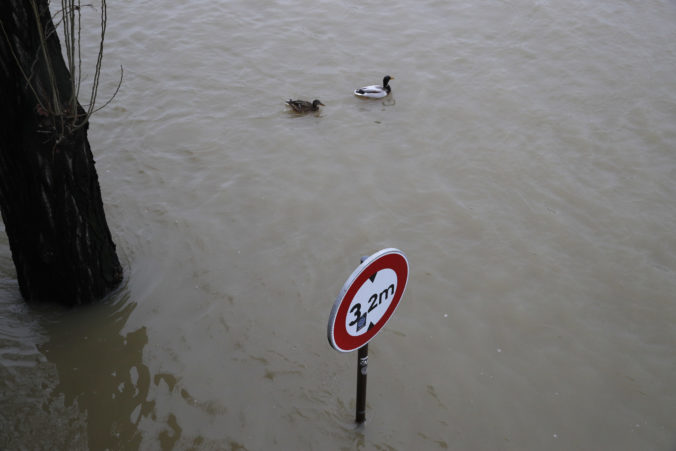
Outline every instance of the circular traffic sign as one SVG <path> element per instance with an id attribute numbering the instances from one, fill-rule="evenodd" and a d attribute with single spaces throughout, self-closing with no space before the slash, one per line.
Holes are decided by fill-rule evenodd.
<path id="1" fill-rule="evenodd" d="M 380 251 L 366 258 L 358 268 L 352 273 L 343 286 L 332 308 L 329 320 L 327 333 L 329 342 L 333 348 L 341 352 L 349 352 L 364 346 L 379 332 L 395 311 L 404 292 L 408 279 L 408 262 L 404 254 L 399 249 L 389 248 Z"/>

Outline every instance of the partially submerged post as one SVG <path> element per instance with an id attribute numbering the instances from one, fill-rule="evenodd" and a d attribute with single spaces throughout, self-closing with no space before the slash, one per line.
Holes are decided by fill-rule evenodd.
<path id="1" fill-rule="evenodd" d="M 365 420 L 366 400 L 367 371 L 368 359 L 368 344 L 367 344 L 358 349 L 357 381 L 356 410 L 355 421 L 362 424 Z"/>

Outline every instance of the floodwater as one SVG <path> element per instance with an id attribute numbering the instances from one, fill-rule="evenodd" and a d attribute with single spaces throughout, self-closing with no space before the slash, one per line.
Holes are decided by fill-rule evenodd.
<path id="1" fill-rule="evenodd" d="M 127 276 L 119 290 L 98 304 L 73 310 L 26 305 L 20 297 L 6 237 L 0 238 L 0 449 L 240 449 L 675 450 L 676 439 L 676 3 L 672 0 L 580 1 L 275 1 L 143 1 L 109 3 L 100 104 L 114 92 L 121 66 L 125 72 L 118 96 L 92 119 L 90 134 L 108 219 Z M 366 424 L 354 425 L 357 353 L 336 353 L 326 340 L 327 321 L 337 294 L 362 257 L 389 246 L 403 250 L 410 264 L 409 284 L 395 315 L 369 345 Z M 98 8 L 82 7 L 91 24 L 86 28 L 83 75 L 92 80 Z M 389 73 L 394 93 L 386 100 L 366 101 L 352 96 L 354 88 L 379 82 Z M 297 117 L 284 110 L 287 98 L 319 99 L 325 104 L 320 113 Z"/>

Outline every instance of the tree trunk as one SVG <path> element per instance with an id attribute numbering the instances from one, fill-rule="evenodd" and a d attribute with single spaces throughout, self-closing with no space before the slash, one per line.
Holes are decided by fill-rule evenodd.
<path id="1" fill-rule="evenodd" d="M 73 91 L 70 74 L 65 64 L 46 0 L 38 0 L 39 25 L 29 0 L 0 0 L 0 205 L 22 296 L 28 301 L 47 301 L 70 305 L 87 303 L 102 297 L 116 287 L 122 279 L 122 271 L 105 217 L 95 164 L 87 137 L 88 123 L 78 128 L 70 125 L 69 118 L 84 118 L 84 109 L 77 103 L 77 112 L 69 111 L 68 101 Z M 40 30 L 46 38 L 46 49 L 42 50 Z"/>

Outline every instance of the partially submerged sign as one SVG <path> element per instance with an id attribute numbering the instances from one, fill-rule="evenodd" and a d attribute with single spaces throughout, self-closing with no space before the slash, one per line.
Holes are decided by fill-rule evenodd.
<path id="1" fill-rule="evenodd" d="M 409 274 L 408 262 L 404 254 L 399 249 L 389 248 L 380 251 L 366 258 L 358 268 L 352 273 L 343 286 L 335 302 L 330 315 L 327 332 L 329 342 L 333 348 L 341 352 L 349 352 L 364 346 L 379 332 L 395 311 L 404 292 Z"/>

